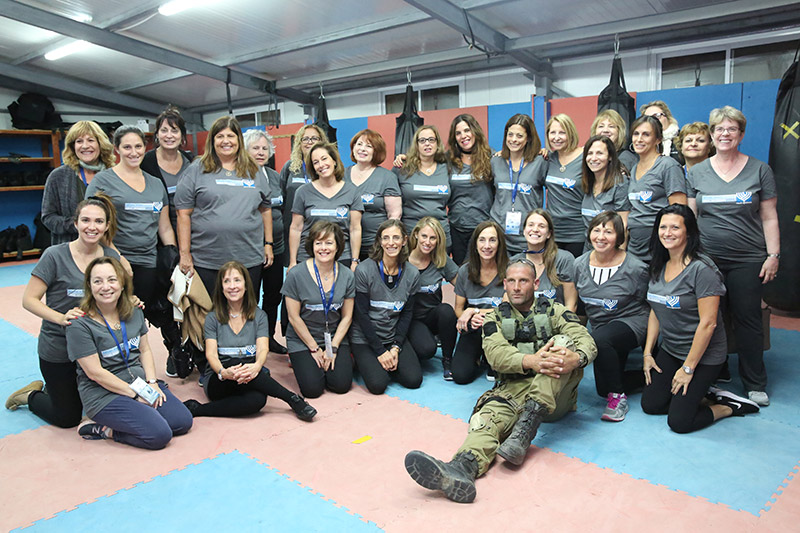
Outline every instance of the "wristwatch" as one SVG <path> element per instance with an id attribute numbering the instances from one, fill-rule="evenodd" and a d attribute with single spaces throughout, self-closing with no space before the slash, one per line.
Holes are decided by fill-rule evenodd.
<path id="1" fill-rule="evenodd" d="M 579 367 L 581 368 L 585 368 L 588 364 L 588 357 L 587 355 L 583 353 L 579 353 Z"/>
<path id="2" fill-rule="evenodd" d="M 224 367 L 221 367 L 221 368 L 218 373 L 218 377 L 220 381 L 224 381 L 223 374 Z"/>
<path id="3" fill-rule="evenodd" d="M 147 383 L 153 385 L 151 384 L 155 384 L 157 383 L 157 379 L 146 380 Z"/>
<path id="4" fill-rule="evenodd" d="M 692 375 L 694 371 L 691 367 L 687 365 L 683 365 L 682 368 L 684 372 L 688 375 Z"/>

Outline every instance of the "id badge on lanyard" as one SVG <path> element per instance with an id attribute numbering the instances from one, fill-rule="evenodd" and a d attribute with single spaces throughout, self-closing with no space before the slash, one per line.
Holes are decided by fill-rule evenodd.
<path id="1" fill-rule="evenodd" d="M 515 210 L 514 206 L 521 176 L 522 171 L 525 165 L 523 160 L 520 166 L 516 184 L 513 179 L 513 166 L 509 157 L 509 177 L 512 187 L 512 196 L 511 211 L 506 212 L 504 231 L 506 235 L 519 235 L 521 225 L 522 213 Z"/>

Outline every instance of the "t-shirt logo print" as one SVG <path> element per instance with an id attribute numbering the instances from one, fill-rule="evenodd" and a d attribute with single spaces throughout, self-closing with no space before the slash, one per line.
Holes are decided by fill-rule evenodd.
<path id="1" fill-rule="evenodd" d="M 678 296 L 667 296 L 665 301 L 667 308 L 674 309 L 680 309 L 680 297 Z"/>
<path id="2" fill-rule="evenodd" d="M 605 310 L 614 310 L 616 309 L 618 304 L 618 300 L 616 299 L 604 299 L 603 302 L 603 306 Z"/>
<path id="3" fill-rule="evenodd" d="M 438 185 L 437 189 L 438 189 L 439 194 L 448 194 L 448 186 L 446 185 Z"/>
<path id="4" fill-rule="evenodd" d="M 336 209 L 336 214 L 337 218 L 347 218 L 348 210 L 346 207 L 339 207 L 337 208 Z"/>
<path id="5" fill-rule="evenodd" d="M 550 299 L 552 299 L 556 297 L 556 290 L 554 289 L 549 289 L 541 292 L 541 294 Z"/>
<path id="6" fill-rule="evenodd" d="M 532 190 L 532 186 L 527 184 L 519 184 L 519 191 L 524 194 L 530 194 Z"/>
<path id="7" fill-rule="evenodd" d="M 132 338 L 128 341 L 129 348 L 134 349 L 138 349 L 140 341 L 140 338 L 141 337 L 137 336 Z"/>
<path id="8" fill-rule="evenodd" d="M 740 193 L 736 193 L 736 203 L 739 204 L 748 204 L 752 203 L 752 193 L 750 192 L 738 192 Z"/>
<path id="9" fill-rule="evenodd" d="M 242 186 L 245 188 L 255 188 L 255 181 L 251 179 L 243 179 L 242 182 Z"/>
<path id="10" fill-rule="evenodd" d="M 576 180 L 572 179 L 566 178 L 563 181 L 563 188 L 573 190 L 576 183 Z"/>
<path id="11" fill-rule="evenodd" d="M 247 355 L 255 355 L 256 353 L 256 345 L 249 345 L 245 347 L 245 351 Z"/>
<path id="12" fill-rule="evenodd" d="M 502 302 L 502 297 L 492 297 L 491 300 L 492 307 L 498 307 Z"/>
<path id="13" fill-rule="evenodd" d="M 402 310 L 404 306 L 404 302 L 402 301 L 395 301 L 393 304 L 393 310 L 397 312 L 402 311 Z"/>
<path id="14" fill-rule="evenodd" d="M 374 194 L 368 193 L 361 195 L 362 203 L 365 204 L 373 204 L 374 202 L 374 198 L 375 198 Z"/>
<path id="15" fill-rule="evenodd" d="M 640 191 L 639 194 L 639 200 L 642 202 L 650 202 L 652 199 L 653 195 L 653 191 Z"/>
<path id="16" fill-rule="evenodd" d="M 153 202 L 152 207 L 153 205 L 153 212 L 158 213 L 162 210 L 163 206 L 163 202 Z"/>

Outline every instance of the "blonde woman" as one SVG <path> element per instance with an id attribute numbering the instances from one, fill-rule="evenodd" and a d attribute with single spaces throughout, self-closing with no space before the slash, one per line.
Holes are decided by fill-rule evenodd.
<path id="1" fill-rule="evenodd" d="M 591 136 L 600 135 L 611 139 L 615 147 L 620 162 L 624 167 L 624 172 L 628 174 L 638 160 L 638 157 L 628 149 L 628 143 L 627 126 L 618 112 L 612 109 L 607 109 L 597 114 L 591 126 Z"/>

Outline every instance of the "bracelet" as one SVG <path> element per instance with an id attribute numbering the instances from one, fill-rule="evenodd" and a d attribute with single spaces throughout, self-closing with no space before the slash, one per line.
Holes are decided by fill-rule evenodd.
<path id="1" fill-rule="evenodd" d="M 264 243 L 265 247 L 266 245 L 273 246 L 274 246 L 274 243 L 271 241 L 265 241 Z"/>
<path id="2" fill-rule="evenodd" d="M 224 367 L 221 367 L 221 368 L 217 374 L 220 381 L 224 381 L 223 373 Z"/>
<path id="3" fill-rule="evenodd" d="M 780 253 L 768 253 L 767 256 L 769 258 L 773 257 L 779 259 L 780 257 Z"/>
<path id="4" fill-rule="evenodd" d="M 351 261 L 352 262 L 359 264 L 360 262 L 360 258 L 352 258 Z"/>
<path id="5" fill-rule="evenodd" d="M 312 354 L 317 352 L 321 350 L 321 349 L 318 344 L 318 346 L 314 349 L 309 351 L 311 352 L 309 353 L 313 353 Z"/>
<path id="6" fill-rule="evenodd" d="M 137 401 L 139 397 L 139 394 L 137 393 L 135 393 L 135 395 L 132 399 L 135 401 Z"/>
<path id="7" fill-rule="evenodd" d="M 157 379 L 151 379 L 153 380 L 148 380 L 146 381 L 147 383 L 152 385 L 153 384 L 157 384 Z"/>
<path id="8" fill-rule="evenodd" d="M 646 357 L 653 357 L 653 355 L 651 354 L 643 354 L 643 358 Z"/>

